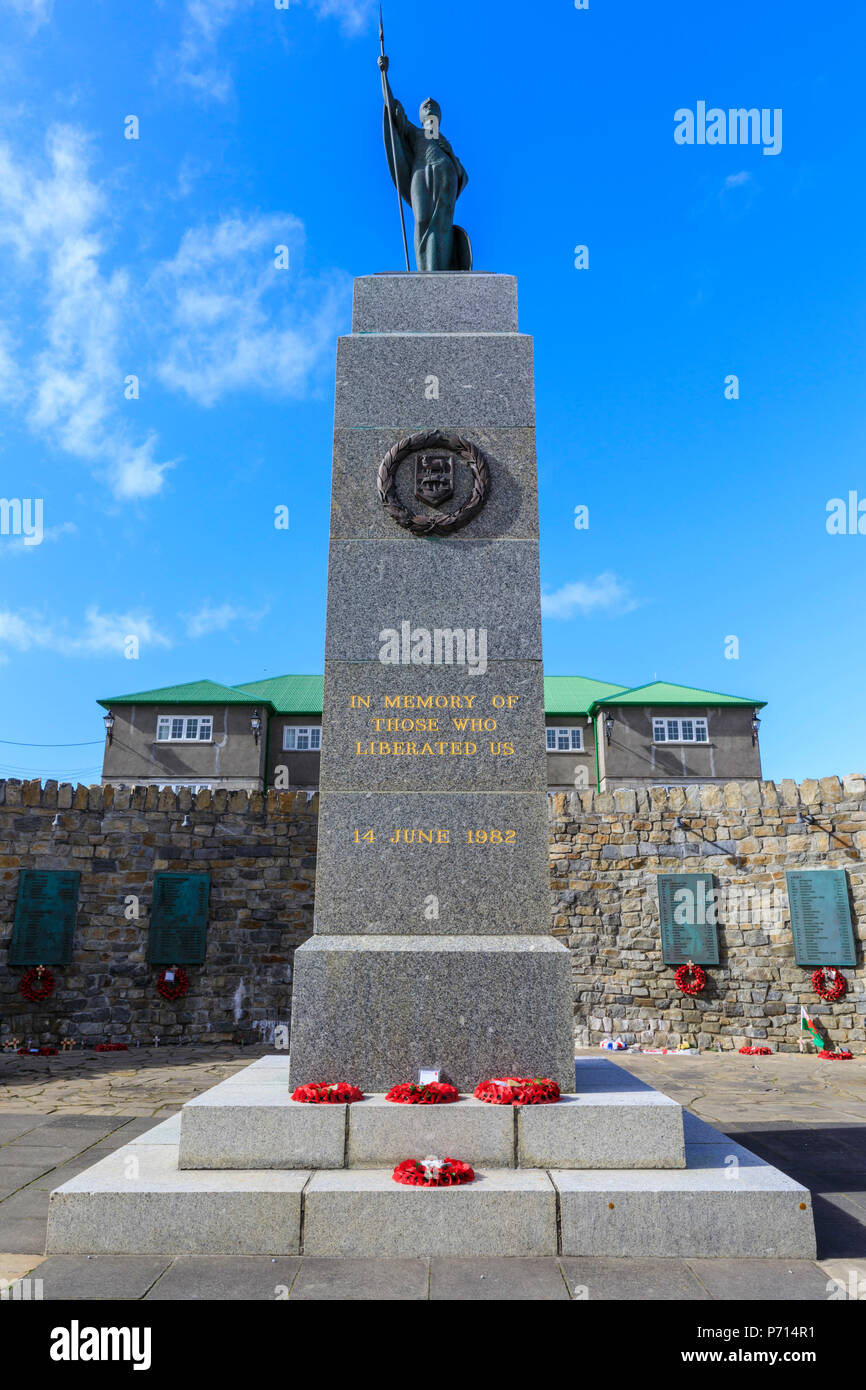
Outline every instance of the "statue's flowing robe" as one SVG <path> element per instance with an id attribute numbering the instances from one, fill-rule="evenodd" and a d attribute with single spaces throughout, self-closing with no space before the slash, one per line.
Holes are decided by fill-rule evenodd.
<path id="1" fill-rule="evenodd" d="M 401 104 L 392 98 L 396 163 L 392 155 L 391 136 L 387 104 L 383 113 L 384 140 L 389 170 L 402 198 L 412 207 L 416 222 L 416 253 L 418 268 L 461 271 L 471 269 L 471 247 L 465 230 L 453 225 L 455 203 L 468 182 L 468 175 L 446 138 L 439 133 L 438 148 L 450 159 L 456 179 L 456 192 L 453 179 L 437 177 L 436 165 L 425 171 L 428 140 L 424 131 L 409 121 Z M 412 195 L 413 180 L 423 170 L 432 178 L 432 204 L 427 218 L 419 217 L 419 209 Z M 453 230 L 453 241 L 449 265 L 426 266 L 428 248 L 432 240 L 444 241 Z"/>

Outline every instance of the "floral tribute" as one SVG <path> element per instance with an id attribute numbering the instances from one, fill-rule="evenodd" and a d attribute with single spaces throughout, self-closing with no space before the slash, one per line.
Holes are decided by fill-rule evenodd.
<path id="1" fill-rule="evenodd" d="M 126 1051 L 128 1050 L 127 1045 L 122 1043 L 100 1043 L 95 1045 L 94 1051 L 100 1053 Z"/>
<path id="2" fill-rule="evenodd" d="M 174 1001 L 185 996 L 189 989 L 189 978 L 185 970 L 181 967 L 174 966 L 169 970 L 163 970 L 157 982 L 157 990 L 165 1000 Z M 169 975 L 173 975 L 173 979 L 167 979 Z"/>
<path id="3" fill-rule="evenodd" d="M 508 1104 L 519 1106 L 530 1104 L 550 1104 L 559 1100 L 561 1093 L 558 1084 L 548 1078 L 505 1077 L 489 1079 L 478 1084 L 474 1092 L 475 1098 L 491 1104 Z"/>
<path id="4" fill-rule="evenodd" d="M 349 1104 L 363 1099 L 363 1092 L 349 1083 L 341 1082 L 332 1084 L 320 1083 L 312 1083 L 298 1087 L 293 1093 L 291 1099 L 297 1102 L 319 1104 Z"/>
<path id="5" fill-rule="evenodd" d="M 838 1051 L 831 1051 L 824 1049 L 817 1052 L 820 1058 L 831 1060 L 848 1060 L 853 1058 L 853 1053 L 848 1050 L 842 1049 Z"/>
<path id="6" fill-rule="evenodd" d="M 434 1082 L 423 1085 L 412 1083 L 403 1083 L 393 1086 L 384 1099 L 391 1102 L 406 1104 L 445 1104 L 459 1101 L 458 1089 L 446 1082 Z"/>
<path id="7" fill-rule="evenodd" d="M 817 995 L 823 1000 L 830 1002 L 835 1002 L 843 998 L 847 992 L 848 986 L 846 977 L 839 971 L 831 967 L 822 967 L 814 971 L 812 978 L 812 985 Z"/>
<path id="8" fill-rule="evenodd" d="M 50 1046 L 44 1046 L 37 1049 L 33 1048 L 19 1048 L 16 1055 L 23 1056 L 33 1055 L 44 1056 L 53 1056 L 57 1055 L 57 1049 Z"/>
<path id="9" fill-rule="evenodd" d="M 755 1046 L 744 1046 L 739 1049 L 740 1054 L 746 1055 L 765 1056 L 772 1055 L 772 1049 L 767 1047 Z"/>
<path id="10" fill-rule="evenodd" d="M 682 965 L 676 970 L 674 979 L 677 987 L 683 994 L 694 996 L 703 992 L 706 985 L 706 974 L 702 967 L 689 962 L 688 964 Z"/>
<path id="11" fill-rule="evenodd" d="M 31 1002 L 37 1003 L 45 1000 L 51 995 L 55 987 L 55 981 L 52 973 L 46 966 L 40 965 L 34 968 L 28 969 L 22 977 L 19 986 L 20 993 Z"/>
<path id="12" fill-rule="evenodd" d="M 450 1158 L 440 1159 L 433 1157 L 428 1157 L 422 1160 L 408 1159 L 395 1166 L 392 1176 L 394 1181 L 405 1185 L 427 1187 L 438 1187 L 462 1185 L 474 1181 L 475 1175 L 471 1166 L 459 1160 Z"/>

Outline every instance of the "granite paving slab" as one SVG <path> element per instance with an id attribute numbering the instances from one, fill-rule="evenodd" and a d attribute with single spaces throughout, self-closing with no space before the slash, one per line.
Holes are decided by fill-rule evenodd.
<path id="1" fill-rule="evenodd" d="M 154 1284 L 167 1266 L 167 1260 L 163 1257 L 132 1255 L 119 1256 L 97 1255 L 90 1259 L 82 1259 L 74 1255 L 51 1255 L 39 1265 L 36 1275 L 42 1282 L 44 1299 L 50 1301 L 59 1300 L 75 1302 L 93 1300 L 137 1300 L 142 1298 Z"/>
<path id="2" fill-rule="evenodd" d="M 444 1258 L 431 1259 L 431 1276 L 430 1299 L 434 1301 L 569 1301 L 569 1292 L 558 1261 L 554 1258 L 510 1258 L 496 1259 Z"/>
<path id="3" fill-rule="evenodd" d="M 562 1257 L 561 1265 L 573 1299 L 581 1301 L 691 1301 L 708 1301 L 712 1297 L 694 1274 L 686 1261 L 673 1258 L 640 1258 Z"/>
<path id="4" fill-rule="evenodd" d="M 814 1262 L 809 1260 L 741 1259 L 714 1258 L 710 1259 L 690 1259 L 686 1262 L 691 1271 L 707 1290 L 713 1299 L 743 1301 L 825 1301 L 828 1296 L 828 1277 Z"/>
<path id="5" fill-rule="evenodd" d="M 285 1301 L 303 1263 L 299 1257 L 238 1256 L 183 1256 L 175 1259 L 144 1296 L 147 1301 Z"/>
<path id="6" fill-rule="evenodd" d="M 410 1257 L 405 1259 L 333 1258 L 306 1256 L 300 1264 L 298 1275 L 291 1289 L 291 1301 L 423 1301 L 429 1298 L 429 1272 L 427 1259 Z"/>

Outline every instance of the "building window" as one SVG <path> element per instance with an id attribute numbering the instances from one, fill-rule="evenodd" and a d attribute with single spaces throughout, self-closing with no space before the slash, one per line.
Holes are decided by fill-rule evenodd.
<path id="1" fill-rule="evenodd" d="M 196 716 L 192 717 L 174 716 L 159 716 L 157 724 L 157 741 L 184 742 L 212 742 L 213 716 Z"/>
<path id="2" fill-rule="evenodd" d="M 708 743 L 708 726 L 706 718 L 690 718 L 655 718 L 653 722 L 655 743 Z"/>
<path id="3" fill-rule="evenodd" d="M 283 733 L 283 751 L 321 751 L 321 726 L 285 726 Z"/>
<path id="4" fill-rule="evenodd" d="M 194 794 L 206 789 L 212 789 L 212 783 L 182 782 L 175 782 L 171 783 L 159 783 L 159 790 L 170 790 L 177 792 L 183 789 L 188 789 Z"/>
<path id="5" fill-rule="evenodd" d="M 578 727 L 561 728 L 549 727 L 546 730 L 546 747 L 548 752 L 564 752 L 583 751 L 583 730 Z"/>

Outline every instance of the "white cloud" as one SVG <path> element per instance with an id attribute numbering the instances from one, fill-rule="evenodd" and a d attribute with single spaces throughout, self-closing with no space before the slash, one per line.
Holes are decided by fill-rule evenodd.
<path id="1" fill-rule="evenodd" d="M 6 324 L 0 324 L 0 401 L 8 403 L 14 403 L 20 400 L 23 384 L 20 371 L 13 355 L 13 338 L 10 330 Z"/>
<path id="2" fill-rule="evenodd" d="M 729 189 L 741 186 L 752 180 L 752 174 L 748 171 L 742 171 L 728 176 L 725 181 L 725 188 Z"/>
<path id="3" fill-rule="evenodd" d="M 84 132 L 70 126 L 55 126 L 46 135 L 46 160 L 28 164 L 16 158 L 8 146 L 0 144 L 0 241 L 14 248 L 28 301 L 20 311 L 22 325 L 41 333 L 43 346 L 8 379 L 0 351 L 0 374 L 20 389 L 23 378 L 30 384 L 27 402 L 30 427 L 104 476 L 117 497 L 127 499 L 151 496 L 162 488 L 164 471 L 173 464 L 155 459 L 156 438 L 138 443 L 119 414 L 122 392 L 121 341 L 130 306 L 129 276 L 123 270 L 105 275 L 100 264 L 105 248 L 97 227 L 106 214 L 104 195 L 89 176 L 89 153 Z M 34 300 L 45 310 L 42 322 L 33 317 Z"/>
<path id="4" fill-rule="evenodd" d="M 189 87 L 198 97 L 220 101 L 228 100 L 233 90 L 230 71 L 217 62 L 217 49 L 222 33 L 241 11 L 248 10 L 254 0 L 186 0 L 179 47 L 170 60 L 166 59 L 163 64 L 165 69 L 174 73 L 181 83 Z"/>
<path id="5" fill-rule="evenodd" d="M 343 324 L 349 299 L 349 279 L 341 273 L 308 280 L 299 270 L 304 242 L 304 225 L 288 212 L 224 217 L 218 222 L 186 231 L 175 255 L 151 271 L 107 266 L 108 228 L 116 210 L 91 174 L 91 156 L 85 132 L 73 126 L 54 126 L 46 133 L 45 150 L 24 156 L 0 140 L 0 251 L 5 273 L 0 285 L 0 401 L 19 410 L 35 434 L 88 466 L 118 501 L 148 499 L 163 491 L 165 475 L 179 460 L 162 457 L 157 434 L 139 426 L 142 407 L 129 405 L 122 392 L 131 363 L 156 353 L 155 373 L 166 386 L 208 407 L 230 391 L 252 390 L 265 395 L 300 397 L 316 386 L 317 373 L 331 362 L 334 339 Z M 216 32 L 228 9 L 218 4 L 216 19 L 200 6 L 202 32 Z M 289 269 L 276 266 L 276 246 L 289 247 Z M 150 344 L 128 341 L 133 330 L 149 334 Z"/>
<path id="6" fill-rule="evenodd" d="M 224 32 L 234 20 L 250 10 L 256 0 L 185 0 L 179 45 L 171 55 L 164 55 L 161 61 L 162 74 L 172 76 L 201 99 L 224 102 L 231 98 L 234 90 L 231 69 L 219 58 L 219 44 Z M 372 23 L 377 11 L 378 0 L 307 0 L 320 19 L 338 19 L 344 32 L 351 36 L 359 34 Z M 288 0 L 287 11 L 297 7 L 299 0 Z M 273 0 L 264 0 L 268 8 L 273 8 Z"/>
<path id="7" fill-rule="evenodd" d="M 577 581 L 566 584 L 552 593 L 541 595 L 541 609 L 544 616 L 556 619 L 568 619 L 576 615 L 587 616 L 602 611 L 629 612 L 638 606 L 638 601 L 632 597 L 627 588 L 612 572 L 605 572 L 592 581 Z"/>
<path id="8" fill-rule="evenodd" d="M 256 610 L 230 603 L 215 605 L 207 600 L 196 613 L 184 615 L 187 635 L 193 639 L 208 635 L 214 632 L 223 631 L 236 622 L 241 621 L 248 627 L 257 625 L 268 611 L 268 606 Z"/>
<path id="9" fill-rule="evenodd" d="M 121 613 L 104 613 L 94 604 L 86 610 L 83 623 L 77 632 L 64 622 L 56 623 L 36 611 L 23 611 L 0 610 L 0 650 L 5 647 L 20 652 L 35 650 L 49 650 L 65 656 L 88 656 L 123 655 L 125 642 L 131 636 L 137 637 L 141 648 L 172 646 L 170 639 L 156 628 L 153 622 L 146 614 L 133 612 Z"/>
<path id="10" fill-rule="evenodd" d="M 0 664 L 8 660 L 8 652 L 51 651 L 64 656 L 83 657 L 124 656 L 129 637 L 137 638 L 141 655 L 154 648 L 175 648 L 179 643 L 145 611 L 104 612 L 96 605 L 90 605 L 85 611 L 83 620 L 77 625 L 65 620 L 56 620 L 37 610 L 0 609 Z M 186 637 L 195 640 L 226 629 L 235 623 L 243 623 L 245 627 L 255 626 L 268 612 L 267 606 L 258 610 L 234 603 L 215 604 L 206 600 L 195 614 L 179 615 Z"/>
<path id="11" fill-rule="evenodd" d="M 1 0 L 5 7 L 11 9 L 30 20 L 32 29 L 38 28 L 52 18 L 53 12 L 54 0 Z"/>
<path id="12" fill-rule="evenodd" d="M 12 554 L 37 554 L 41 544 L 58 542 L 65 534 L 72 534 L 77 532 L 77 526 L 72 522 L 67 522 L 44 528 L 39 545 L 28 544 L 26 537 L 0 537 L 0 557 Z"/>
<path id="13" fill-rule="evenodd" d="M 340 20 L 345 31 L 350 34 L 359 33 L 369 25 L 377 12 L 377 0 L 313 0 L 314 7 L 321 18 L 335 17 Z"/>
<path id="14" fill-rule="evenodd" d="M 224 217 L 217 225 L 188 229 L 174 258 L 161 264 L 151 278 L 151 288 L 160 299 L 169 320 L 162 335 L 168 349 L 157 369 L 161 380 L 172 389 L 183 391 L 201 405 L 211 406 L 227 392 L 249 388 L 264 394 L 298 396 L 307 392 L 312 374 L 329 359 L 342 317 L 348 281 L 339 275 L 320 281 L 307 281 L 292 268 L 303 244 L 303 224 L 289 214 L 278 213 L 248 217 Z M 289 247 L 289 269 L 275 267 L 276 246 Z"/>

